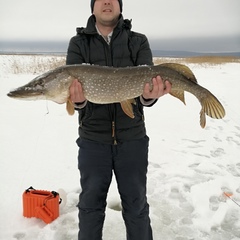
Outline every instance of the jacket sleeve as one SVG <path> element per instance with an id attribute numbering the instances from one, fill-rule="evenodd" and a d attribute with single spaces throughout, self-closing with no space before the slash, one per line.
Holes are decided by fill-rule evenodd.
<path id="1" fill-rule="evenodd" d="M 143 65 L 153 65 L 152 54 L 148 40 L 146 36 L 142 34 L 133 32 L 134 37 L 135 47 L 137 46 L 137 48 L 132 48 L 138 50 L 133 51 L 133 53 L 135 57 L 135 64 L 136 66 Z M 143 99 L 142 95 L 141 97 L 140 95 L 140 101 L 142 105 L 146 107 L 150 107 L 154 105 L 157 101 L 159 99 Z"/>
<path id="2" fill-rule="evenodd" d="M 79 36 L 76 36 L 72 37 L 69 43 L 68 50 L 67 49 L 66 65 L 77 64 L 82 64 L 84 61 L 81 51 L 80 47 L 79 42 L 80 41 Z"/>
<path id="3" fill-rule="evenodd" d="M 148 40 L 146 36 L 142 34 L 134 32 L 132 32 L 132 36 L 130 46 L 132 57 L 134 60 L 134 62 L 135 66 L 146 65 L 153 65 L 152 54 Z"/>

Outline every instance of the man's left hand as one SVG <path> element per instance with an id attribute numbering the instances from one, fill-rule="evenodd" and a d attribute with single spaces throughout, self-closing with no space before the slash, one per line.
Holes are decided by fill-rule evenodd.
<path id="1" fill-rule="evenodd" d="M 158 77 L 152 79 L 152 86 L 148 83 L 145 84 L 143 93 L 142 95 L 144 99 L 156 99 L 170 92 L 171 90 L 171 84 L 169 81 L 165 81 L 165 83 L 160 76 L 156 76 Z"/>

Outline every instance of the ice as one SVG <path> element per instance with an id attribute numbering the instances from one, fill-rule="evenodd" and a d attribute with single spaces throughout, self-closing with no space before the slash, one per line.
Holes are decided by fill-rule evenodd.
<path id="1" fill-rule="evenodd" d="M 207 118 L 206 128 L 202 129 L 199 124 L 200 104 L 194 96 L 186 93 L 186 106 L 176 99 L 170 96 L 164 96 L 153 108 L 145 108 L 147 131 L 150 138 L 150 144 L 148 178 L 148 201 L 150 205 L 150 215 L 155 240 L 235 240 L 240 239 L 240 115 L 239 107 L 240 99 L 239 91 L 240 87 L 240 63 L 227 63 L 214 65 L 188 64 L 195 74 L 200 84 L 210 90 L 222 103 L 226 110 L 226 117 L 221 120 Z M 31 56 L 0 55 L 0 63 L 3 67 L 0 72 L 0 110 L 1 114 L 0 129 L 0 139 L 1 143 L 0 152 L 1 159 L 0 164 L 1 171 L 0 178 L 0 206 L 1 210 L 0 221 L 0 239 L 17 240 L 70 240 L 77 239 L 78 227 L 78 215 L 77 204 L 80 191 L 77 164 L 78 149 L 75 142 L 78 132 L 77 114 L 71 117 L 66 113 L 65 106 L 50 102 L 42 101 L 21 101 L 10 99 L 6 95 L 9 91 L 30 81 L 40 73 L 35 67 L 36 59 Z M 38 219 L 22 217 L 22 193 L 30 186 L 39 189 L 59 191 L 63 201 L 60 207 L 60 217 L 48 225 Z M 125 228 L 121 213 L 121 204 L 114 178 L 109 191 L 104 230 L 104 240 L 125 240 Z M 14 69 L 17 63 L 21 63 L 28 70 Z M 42 64 L 52 57 L 40 56 Z M 224 193 L 230 194 L 228 198 Z"/>

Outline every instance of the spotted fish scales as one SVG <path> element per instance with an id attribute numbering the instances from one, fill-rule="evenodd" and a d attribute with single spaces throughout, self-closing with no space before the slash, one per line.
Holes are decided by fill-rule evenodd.
<path id="1" fill-rule="evenodd" d="M 202 107 L 200 114 L 200 126 L 205 127 L 207 115 L 213 118 L 220 119 L 225 116 L 225 112 L 224 108 L 217 98 L 209 91 L 205 88 L 199 85 L 192 71 L 186 65 L 171 63 L 167 63 L 153 66 L 145 66 L 118 68 L 83 64 L 81 65 L 68 65 L 57 68 L 47 72 L 37 77 L 27 84 L 8 93 L 9 97 L 28 100 L 47 99 L 59 103 L 67 103 L 67 111 L 72 114 L 75 111 L 73 105 L 69 99 L 69 87 L 75 78 L 82 84 L 84 95 L 88 101 L 99 104 L 115 103 L 119 102 L 124 112 L 130 117 L 134 117 L 132 110 L 133 99 L 141 95 L 145 84 L 151 82 L 153 77 L 160 75 L 163 81 L 169 81 L 172 86 L 170 94 L 185 103 L 184 94 L 185 91 L 192 93 L 199 101 Z"/>

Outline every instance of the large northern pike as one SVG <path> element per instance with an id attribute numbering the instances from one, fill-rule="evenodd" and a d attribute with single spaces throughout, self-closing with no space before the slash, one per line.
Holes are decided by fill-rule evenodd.
<path id="1" fill-rule="evenodd" d="M 134 98 L 140 96 L 143 92 L 144 85 L 148 82 L 151 84 L 151 79 L 159 74 L 164 81 L 168 80 L 172 86 L 170 94 L 178 98 L 185 104 L 184 91 L 187 91 L 195 95 L 201 104 L 202 108 L 200 112 L 200 124 L 204 129 L 206 122 L 205 114 L 213 118 L 219 119 L 225 117 L 225 111 L 223 107 L 216 97 L 211 92 L 199 85 L 192 71 L 186 65 L 171 63 L 166 63 L 154 66 L 145 66 L 118 68 L 89 65 L 66 65 L 47 72 L 37 77 L 27 84 L 8 93 L 9 97 L 27 100 L 32 100 L 45 99 L 51 100 L 57 103 L 67 103 L 67 109 L 70 115 L 74 113 L 74 109 L 73 105 L 69 99 L 69 87 L 74 79 L 78 79 L 82 85 L 85 97 L 88 101 L 99 104 L 103 104 L 120 102 L 123 110 L 129 117 L 134 117 L 131 104 Z"/>

